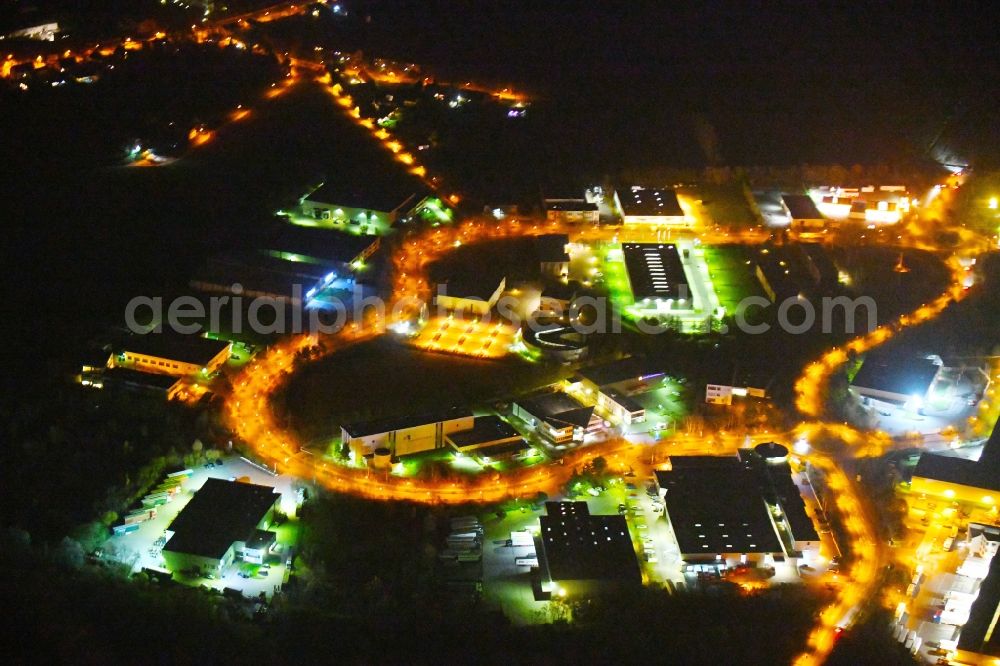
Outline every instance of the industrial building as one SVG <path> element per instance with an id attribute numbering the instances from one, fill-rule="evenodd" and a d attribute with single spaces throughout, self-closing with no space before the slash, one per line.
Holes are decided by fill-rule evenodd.
<path id="1" fill-rule="evenodd" d="M 570 258 L 566 248 L 570 241 L 567 234 L 544 234 L 533 238 L 533 242 L 538 261 L 541 274 L 563 280 L 568 278 Z"/>
<path id="2" fill-rule="evenodd" d="M 783 207 L 793 229 L 823 229 L 826 225 L 826 219 L 809 196 L 804 194 L 782 194 L 781 198 Z"/>
<path id="3" fill-rule="evenodd" d="M 416 181 L 412 187 L 399 187 L 388 189 L 367 187 L 362 190 L 338 179 L 330 179 L 300 199 L 299 210 L 304 217 L 333 225 L 345 225 L 351 227 L 383 230 L 414 215 L 428 197 Z"/>
<path id="4" fill-rule="evenodd" d="M 486 276 L 454 276 L 438 284 L 438 292 L 435 297 L 438 307 L 444 310 L 459 313 L 465 313 L 481 316 L 487 315 L 506 289 L 506 277 Z"/>
<path id="5" fill-rule="evenodd" d="M 589 202 L 582 198 L 576 199 L 552 199 L 546 198 L 543 202 L 546 220 L 551 223 L 582 224 L 597 224 L 599 220 L 599 209 L 597 204 Z"/>
<path id="6" fill-rule="evenodd" d="M 264 252 L 269 256 L 290 262 L 307 263 L 329 267 L 340 274 L 346 274 L 361 268 L 379 248 L 381 240 L 377 237 L 365 236 L 332 229 L 310 228 L 292 224 L 281 224 L 265 245 Z"/>
<path id="7" fill-rule="evenodd" d="M 99 388 L 118 388 L 162 397 L 168 400 L 173 399 L 181 393 L 186 385 L 184 379 L 171 375 L 145 372 L 122 367 L 105 368 L 98 373 L 88 373 L 82 383 Z"/>
<path id="8" fill-rule="evenodd" d="M 342 425 L 341 431 L 342 441 L 348 445 L 356 461 L 373 455 L 377 449 L 386 449 L 391 459 L 440 448 L 445 445 L 445 437 L 455 432 L 472 430 L 475 426 L 475 419 L 467 409 L 452 408 L 441 412 L 422 414 L 396 418 L 375 420 Z"/>
<path id="9" fill-rule="evenodd" d="M 282 301 L 294 305 L 304 305 L 315 295 L 334 282 L 338 276 L 333 267 L 328 265 L 297 261 L 289 261 L 256 253 L 248 254 L 227 254 L 211 258 L 194 274 L 189 282 L 191 288 L 201 292 L 237 295 L 247 298 L 268 298 Z"/>
<path id="10" fill-rule="evenodd" d="M 746 367 L 736 364 L 730 364 L 724 370 L 720 369 L 710 376 L 713 380 L 706 383 L 705 396 L 705 402 L 709 404 L 724 405 L 731 405 L 734 398 L 745 398 L 766 399 L 768 395 L 768 388 L 772 378 L 765 379 L 764 373 L 753 372 Z"/>
<path id="11" fill-rule="evenodd" d="M 567 283 L 559 281 L 553 281 L 543 286 L 537 312 L 559 316 L 565 316 L 569 314 L 572 305 L 578 294 L 578 287 L 573 283 Z"/>
<path id="12" fill-rule="evenodd" d="M 754 258 L 754 273 L 767 297 L 773 302 L 778 302 L 786 299 L 831 293 L 836 287 L 838 280 L 838 270 L 823 246 L 817 243 L 789 243 L 778 246 L 770 245 L 759 249 Z"/>
<path id="13" fill-rule="evenodd" d="M 955 662 L 965 664 L 995 664 L 1000 656 L 1000 634 L 997 630 L 997 623 L 1000 616 L 1000 558 L 996 555 L 1000 546 L 1000 527 L 974 524 L 969 524 L 967 555 L 960 569 L 977 582 L 973 600 L 963 614 L 965 620 L 958 638 Z"/>
<path id="14" fill-rule="evenodd" d="M 664 301 L 670 304 L 677 303 L 682 306 L 692 298 L 691 291 L 676 244 L 660 243 L 622 243 L 622 250 L 632 295 L 636 302 Z"/>
<path id="15" fill-rule="evenodd" d="M 213 340 L 192 335 L 183 335 L 165 330 L 159 333 L 153 332 L 128 336 L 119 346 L 109 360 L 109 367 L 125 367 L 145 372 L 181 376 L 200 374 L 204 376 L 212 374 L 230 358 L 232 344 L 226 341 Z"/>
<path id="16" fill-rule="evenodd" d="M 920 356 L 873 350 L 866 355 L 861 367 L 851 381 L 850 390 L 860 398 L 864 404 L 881 403 L 894 407 L 903 407 L 915 413 L 922 408 L 941 372 L 943 365 L 941 358 L 937 356 Z"/>
<path id="17" fill-rule="evenodd" d="M 781 556 L 784 552 L 771 511 L 763 496 L 757 473 L 737 457 L 691 456 L 671 456 L 670 469 L 657 471 L 655 475 L 659 493 L 664 500 L 666 516 L 680 550 L 682 559 L 689 564 L 718 566 L 734 560 L 762 562 L 769 556 Z"/>
<path id="18" fill-rule="evenodd" d="M 778 512 L 772 512 L 772 516 L 779 528 L 779 532 L 788 536 L 788 540 L 792 548 L 790 555 L 799 557 L 807 553 L 815 555 L 819 552 L 820 540 L 812 517 L 808 514 L 805 503 L 797 486 L 794 481 L 788 459 L 788 448 L 772 441 L 758 445 L 752 449 L 740 449 L 739 460 L 757 473 L 759 485 L 769 506 L 778 507 Z"/>
<path id="19" fill-rule="evenodd" d="M 587 502 L 546 502 L 546 515 L 540 517 L 540 546 L 537 551 L 542 591 L 567 599 L 580 599 L 628 589 L 637 589 L 642 585 L 641 573 L 631 537 L 624 517 L 619 515 L 590 515 Z"/>
<path id="20" fill-rule="evenodd" d="M 457 453 L 474 457 L 485 463 L 511 458 L 526 451 L 530 447 L 522 436 L 511 426 L 497 415 L 475 416 L 472 429 L 448 432 L 443 435 L 445 443 Z"/>
<path id="21" fill-rule="evenodd" d="M 922 453 L 911 478 L 911 492 L 955 502 L 963 502 L 989 508 L 995 507 L 1000 499 L 1000 427 L 995 426 L 977 461 L 943 454 Z"/>
<path id="22" fill-rule="evenodd" d="M 513 414 L 521 419 L 540 434 L 556 444 L 562 444 L 573 441 L 581 442 L 588 431 L 599 427 L 600 421 L 594 414 L 594 407 L 586 407 L 568 394 L 558 391 L 546 391 L 518 399 L 513 405 Z"/>
<path id="23" fill-rule="evenodd" d="M 281 496 L 273 487 L 213 478 L 209 478 L 172 522 L 167 531 L 167 540 L 162 553 L 169 570 L 176 572 L 196 572 L 202 575 L 222 576 L 226 568 L 239 559 L 260 563 L 275 539 L 274 532 L 269 531 L 275 508 Z"/>
<path id="24" fill-rule="evenodd" d="M 645 188 L 638 186 L 616 188 L 614 196 L 615 207 L 621 216 L 625 224 L 636 224 L 686 226 L 690 223 L 680 205 L 675 191 L 671 189 Z"/>
<path id="25" fill-rule="evenodd" d="M 913 202 L 910 198 L 906 187 L 902 185 L 870 185 L 861 187 L 821 187 L 813 189 L 810 194 L 818 209 L 828 218 L 840 220 L 850 219 L 867 222 L 871 224 L 893 224 L 899 222 L 910 209 Z"/>
<path id="26" fill-rule="evenodd" d="M 780 192 L 775 190 L 756 190 L 752 192 L 753 203 L 767 227 L 788 227 L 791 222 L 786 208 L 782 200 Z"/>
<path id="27" fill-rule="evenodd" d="M 645 408 L 629 396 L 648 388 L 650 383 L 662 379 L 666 372 L 638 357 L 629 357 L 624 359 L 580 370 L 578 374 L 570 380 L 569 391 L 582 395 L 588 402 L 593 400 L 599 413 L 607 415 L 614 422 L 627 425 L 645 421 Z"/>

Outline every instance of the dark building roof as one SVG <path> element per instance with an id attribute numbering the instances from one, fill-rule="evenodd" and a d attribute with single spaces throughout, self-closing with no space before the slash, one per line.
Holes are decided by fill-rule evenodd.
<path id="1" fill-rule="evenodd" d="M 748 451 L 741 456 L 756 458 L 754 466 L 761 475 L 761 480 L 766 483 L 771 497 L 778 502 L 783 512 L 793 540 L 802 541 L 820 541 L 812 520 L 808 514 L 800 492 L 791 475 L 791 468 L 787 462 L 776 462 L 774 458 L 768 459 L 766 454 L 775 453 L 780 458 L 788 453 L 787 448 L 774 442 L 758 445 L 752 454 Z M 764 449 L 763 455 L 759 450 L 765 446 L 770 448 Z"/>
<path id="2" fill-rule="evenodd" d="M 416 205 L 419 192 L 422 196 L 424 189 L 414 182 L 412 188 L 400 184 L 394 188 L 385 190 L 367 185 L 342 181 L 339 177 L 326 180 L 322 185 L 307 196 L 306 200 L 317 203 L 388 213 Z"/>
<path id="3" fill-rule="evenodd" d="M 569 262 L 569 256 L 565 249 L 569 241 L 568 235 L 564 234 L 545 234 L 534 237 L 534 245 L 537 258 L 539 262 Z"/>
<path id="4" fill-rule="evenodd" d="M 782 194 L 781 198 L 792 219 L 822 220 L 824 218 L 813 201 L 809 196 L 800 194 Z"/>
<path id="5" fill-rule="evenodd" d="M 599 387 L 632 379 L 636 380 L 651 377 L 658 377 L 665 374 L 660 368 L 649 363 L 646 359 L 635 356 L 579 370 L 581 376 Z"/>
<path id="6" fill-rule="evenodd" d="M 728 553 L 781 553 L 782 548 L 772 522 L 755 473 L 735 457 L 689 456 L 671 456 L 672 470 L 656 472 L 657 483 L 665 493 L 665 505 L 681 551 L 685 556 L 712 555 Z"/>
<path id="7" fill-rule="evenodd" d="M 400 430 L 417 426 L 471 416 L 469 410 L 462 408 L 455 407 L 440 411 L 406 416 L 372 420 L 347 424 L 343 424 L 342 428 L 352 437 L 361 437 Z"/>
<path id="8" fill-rule="evenodd" d="M 474 448 L 483 444 L 506 440 L 521 436 L 516 430 L 500 417 L 493 415 L 475 417 L 473 429 L 451 433 L 446 436 L 451 443 L 458 449 Z"/>
<path id="9" fill-rule="evenodd" d="M 656 299 L 691 299 L 691 293 L 676 245 L 664 243 L 623 243 L 622 248 L 628 276 L 633 298 L 637 301 L 647 298 Z"/>
<path id="10" fill-rule="evenodd" d="M 221 290 L 229 292 L 236 283 L 242 287 L 244 293 L 251 294 L 255 292 L 292 297 L 296 285 L 300 288 L 303 299 L 307 291 L 314 287 L 332 270 L 332 266 L 302 262 L 294 262 L 255 253 L 251 255 L 240 255 L 228 254 L 209 259 L 193 276 L 190 283 L 193 288 L 208 291 Z"/>
<path id="11" fill-rule="evenodd" d="M 491 299 L 504 277 L 495 271 L 488 269 L 477 275 L 473 275 L 465 273 L 447 278 L 441 284 L 444 295 L 459 298 L 474 298 L 484 301 Z"/>
<path id="12" fill-rule="evenodd" d="M 679 217 L 685 214 L 680 206 L 675 191 L 670 189 L 644 188 L 633 186 L 624 188 L 617 188 L 616 191 L 623 213 L 630 216 L 662 216 Z"/>
<path id="13" fill-rule="evenodd" d="M 261 550 L 267 548 L 276 541 L 276 534 L 272 531 L 256 529 L 252 537 L 246 540 L 246 548 L 253 550 Z"/>
<path id="14" fill-rule="evenodd" d="M 754 451 L 757 455 L 766 460 L 778 460 L 786 458 L 789 452 L 786 446 L 773 442 L 765 442 L 754 447 Z"/>
<path id="15" fill-rule="evenodd" d="M 546 515 L 552 516 L 589 515 L 589 505 L 584 501 L 545 501 Z"/>
<path id="16" fill-rule="evenodd" d="M 547 199 L 544 203 L 545 210 L 573 212 L 591 212 L 599 210 L 597 204 L 587 202 L 583 199 L 565 199 L 553 200 Z"/>
<path id="17" fill-rule="evenodd" d="M 333 229 L 306 227 L 290 224 L 281 224 L 266 247 L 267 251 L 293 254 L 331 265 L 339 265 L 349 264 L 368 250 L 374 244 L 379 242 L 378 237 L 360 235 Z"/>
<path id="18" fill-rule="evenodd" d="M 858 388 L 876 390 L 908 396 L 916 395 L 922 397 L 926 394 L 941 366 L 928 359 L 914 356 L 873 351 L 867 354 L 860 369 L 852 380 L 851 385 Z"/>
<path id="19" fill-rule="evenodd" d="M 958 642 L 958 649 L 1000 657 L 1000 632 L 995 630 L 996 617 L 1000 609 L 1000 555 L 995 555 L 991 562 L 989 572 L 980 587 L 977 597 L 971 607 L 968 620 L 962 628 Z"/>
<path id="20" fill-rule="evenodd" d="M 111 385 L 165 392 L 181 381 L 179 377 L 162 374 L 143 372 L 129 368 L 115 367 L 102 370 L 102 376 L 105 386 Z"/>
<path id="21" fill-rule="evenodd" d="M 540 517 L 543 552 L 550 578 L 554 581 L 594 580 L 618 582 L 637 586 L 641 584 L 641 576 L 631 537 L 624 517 L 617 515 L 591 515 L 585 510 L 555 508 L 557 513 L 553 514 L 552 503 L 546 503 L 548 515 Z M 561 503 L 586 506 L 586 502 Z"/>
<path id="22" fill-rule="evenodd" d="M 280 497 L 273 487 L 209 478 L 172 522 L 169 528 L 174 533 L 163 550 L 217 559 L 221 559 L 233 543 L 253 538 L 258 525 Z"/>
<path id="23" fill-rule="evenodd" d="M 594 408 L 584 406 L 575 399 L 567 394 L 560 391 L 552 391 L 537 394 L 516 401 L 521 408 L 538 418 L 542 419 L 554 427 L 561 428 L 568 426 L 585 427 L 589 424 Z"/>
<path id="24" fill-rule="evenodd" d="M 815 282 L 802 263 L 804 255 L 791 252 L 787 246 L 771 246 L 762 248 L 756 255 L 755 262 L 757 267 L 778 300 L 797 296 L 801 292 L 805 291 L 814 286 Z"/>
<path id="25" fill-rule="evenodd" d="M 530 447 L 526 440 L 520 438 L 514 441 L 500 443 L 476 449 L 470 453 L 479 458 L 498 457 L 519 453 L 526 450 Z"/>
<path id="26" fill-rule="evenodd" d="M 913 473 L 913 476 L 993 491 L 1000 491 L 1000 421 L 995 426 L 977 461 L 945 455 L 926 453 L 922 454 Z"/>
<path id="27" fill-rule="evenodd" d="M 134 334 L 124 339 L 118 350 L 182 362 L 200 366 L 205 366 L 229 346 L 228 341 L 213 340 L 192 335 L 183 335 L 165 329 L 160 333 Z"/>
<path id="28" fill-rule="evenodd" d="M 631 413 L 642 411 L 644 411 L 644 407 L 623 392 L 613 389 L 606 389 L 603 392 L 616 403 Z"/>

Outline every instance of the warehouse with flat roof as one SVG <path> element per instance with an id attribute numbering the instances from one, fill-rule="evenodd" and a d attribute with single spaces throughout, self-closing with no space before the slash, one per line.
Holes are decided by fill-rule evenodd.
<path id="1" fill-rule="evenodd" d="M 637 224 L 670 225 L 679 226 L 689 224 L 679 202 L 675 191 L 671 189 L 649 188 L 637 186 L 615 188 L 614 200 L 615 205 L 625 224 Z"/>
<path id="2" fill-rule="evenodd" d="M 539 564 L 543 590 L 561 597 L 575 599 L 591 597 L 610 592 L 641 587 L 642 580 L 637 558 L 625 518 L 620 515 L 591 515 L 586 502 L 546 502 L 546 514 L 540 518 L 540 535 Z"/>
<path id="3" fill-rule="evenodd" d="M 660 494 L 664 499 L 666 515 L 684 560 L 689 563 L 712 563 L 734 558 L 761 559 L 766 555 L 780 555 L 784 552 L 755 472 L 734 456 L 671 456 L 671 469 L 656 471 L 655 476 Z"/>
<path id="4" fill-rule="evenodd" d="M 572 441 L 582 441 L 594 417 L 594 407 L 584 405 L 569 395 L 560 391 L 546 391 L 518 399 L 513 405 L 513 413 L 541 434 L 553 442 L 560 444 Z"/>
<path id="5" fill-rule="evenodd" d="M 850 389 L 864 400 L 875 400 L 897 406 L 905 406 L 913 411 L 920 409 L 939 375 L 943 364 L 939 357 L 876 351 L 867 353 L 862 365 L 850 383 Z"/>
<path id="6" fill-rule="evenodd" d="M 444 434 L 444 441 L 457 453 L 471 456 L 486 462 L 490 462 L 515 456 L 527 450 L 529 446 L 522 436 L 508 423 L 496 415 L 476 416 L 471 429 L 451 432 Z"/>
<path id="7" fill-rule="evenodd" d="M 691 290 L 681 260 L 677 246 L 670 243 L 622 243 L 622 249 L 631 291 L 635 302 L 655 300 L 662 301 L 670 300 L 682 303 L 691 299 Z"/>
<path id="8" fill-rule="evenodd" d="M 225 569 L 243 556 L 247 543 L 273 542 L 273 532 L 268 532 L 275 508 L 281 496 L 273 487 L 213 478 L 209 478 L 169 526 L 162 554 L 170 570 L 176 572 L 196 571 L 203 575 L 208 574 L 220 576 Z"/>
<path id="9" fill-rule="evenodd" d="M 124 339 L 118 346 L 110 361 L 111 366 L 130 368 L 144 372 L 165 374 L 179 376 L 200 373 L 204 375 L 211 374 L 229 359 L 232 344 L 227 341 L 215 340 L 192 335 L 184 335 L 165 329 L 159 333 L 154 331 L 144 334 L 133 334 Z"/>
<path id="10" fill-rule="evenodd" d="M 471 412 L 463 408 L 451 408 L 435 412 L 344 424 L 341 428 L 342 441 L 348 445 L 357 460 L 371 456 L 377 449 L 386 449 L 393 458 L 440 448 L 445 445 L 444 437 L 454 432 L 472 429 L 475 424 Z"/>
<path id="11" fill-rule="evenodd" d="M 332 229 L 304 227 L 292 224 L 282 224 L 275 231 L 264 249 L 265 254 L 286 261 L 308 263 L 326 266 L 343 274 L 349 273 L 355 270 L 375 253 L 379 247 L 381 240 L 377 237 L 360 235 Z"/>
<path id="12" fill-rule="evenodd" d="M 822 228 L 826 223 L 826 219 L 818 209 L 812 198 L 804 194 L 782 194 L 781 198 L 783 207 L 793 227 L 804 228 Z"/>
<path id="13" fill-rule="evenodd" d="M 945 499 L 951 501 L 962 501 L 986 507 L 993 507 L 1000 499 L 1000 447 L 1000 422 L 997 422 L 977 461 L 938 453 L 922 453 L 912 475 L 911 484 L 911 492 Z"/>

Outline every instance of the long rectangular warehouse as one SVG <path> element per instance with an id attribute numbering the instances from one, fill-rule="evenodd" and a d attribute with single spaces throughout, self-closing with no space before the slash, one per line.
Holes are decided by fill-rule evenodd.
<path id="1" fill-rule="evenodd" d="M 645 299 L 676 300 L 691 298 L 691 291 L 683 267 L 677 246 L 669 243 L 623 243 L 622 250 L 633 297 L 636 303 Z"/>

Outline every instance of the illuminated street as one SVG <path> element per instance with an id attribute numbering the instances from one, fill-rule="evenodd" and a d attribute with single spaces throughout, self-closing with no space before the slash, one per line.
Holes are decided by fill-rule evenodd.
<path id="1" fill-rule="evenodd" d="M 912 664 L 1000 665 L 1000 290 L 1000 136 L 997 7 L 690 5 L 383 3 L 360 0 L 106 0 L 18 0 L 0 9 L 0 93 L 9 308 L 0 529 L 12 663 L 141 662 L 449 663 Z"/>

